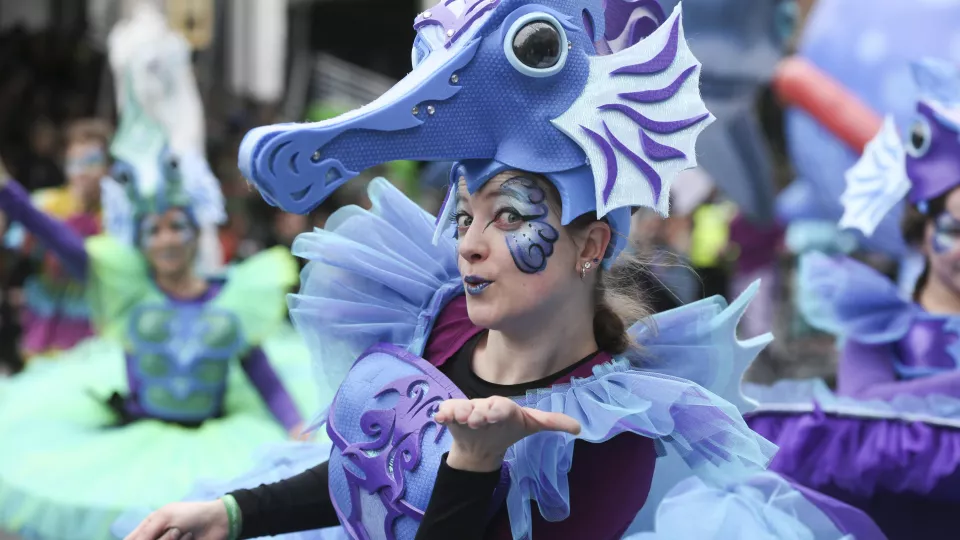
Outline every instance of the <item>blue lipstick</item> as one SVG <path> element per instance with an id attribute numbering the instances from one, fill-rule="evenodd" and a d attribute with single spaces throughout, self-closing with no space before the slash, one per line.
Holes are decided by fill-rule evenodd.
<path id="1" fill-rule="evenodd" d="M 486 280 L 477 276 L 465 276 L 464 279 L 465 289 L 468 294 L 473 295 L 480 295 L 493 281 Z"/>

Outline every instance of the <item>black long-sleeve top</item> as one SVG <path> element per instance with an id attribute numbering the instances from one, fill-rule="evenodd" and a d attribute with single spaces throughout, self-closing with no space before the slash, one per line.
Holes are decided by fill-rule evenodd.
<path id="1" fill-rule="evenodd" d="M 336 526 L 340 524 L 328 490 L 328 463 L 325 462 L 292 478 L 250 490 L 241 490 L 231 493 L 242 511 L 242 539 Z M 417 533 L 417 540 L 479 539 L 484 536 L 489 521 L 492 497 L 500 479 L 500 471 L 481 473 L 458 470 L 447 466 L 445 453 L 440 465 L 431 498 Z M 439 368 L 470 400 L 495 396 L 522 396 L 529 390 L 548 387 L 567 376 L 596 357 L 594 353 L 562 371 L 540 380 L 516 385 L 497 385 L 480 379 L 471 369 L 473 355 L 480 338 L 485 334 L 481 333 L 472 338 L 447 362 Z"/>

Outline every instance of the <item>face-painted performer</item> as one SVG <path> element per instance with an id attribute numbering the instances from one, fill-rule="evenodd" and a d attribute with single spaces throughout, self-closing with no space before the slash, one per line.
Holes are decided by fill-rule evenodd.
<path id="1" fill-rule="evenodd" d="M 362 169 L 393 159 L 455 160 L 445 203 L 435 219 L 382 179 L 370 185 L 371 212 L 349 206 L 330 217 L 325 230 L 300 236 L 294 250 L 309 261 L 290 311 L 338 394 L 320 419 L 333 444 L 328 460 L 292 478 L 251 490 L 242 488 L 215 502 L 168 505 L 145 520 L 127 538 L 155 540 L 165 533 L 247 538 L 339 525 L 350 538 L 622 538 L 643 508 L 636 530 L 655 537 L 678 538 L 677 531 L 742 538 L 779 537 L 777 530 L 825 538 L 841 536 L 851 522 L 827 518 L 812 501 L 796 493 L 780 477 L 761 472 L 775 449 L 746 428 L 737 407 L 750 408 L 738 392 L 743 370 L 769 338 L 738 342 L 734 330 L 748 297 L 730 305 L 716 297 L 638 322 L 621 308 L 640 292 L 615 286 L 633 207 L 648 206 L 666 214 L 671 183 L 678 172 L 693 165 L 695 136 L 712 121 L 697 92 L 699 65 L 685 44 L 678 8 L 661 22 L 649 16 L 660 8 L 653 2 L 570 0 L 446 0 L 417 17 L 413 71 L 377 101 L 354 112 L 317 124 L 268 126 L 250 132 L 241 147 L 240 167 L 268 200 L 286 210 L 307 212 Z M 695 525 L 670 510 L 708 500 L 713 504 Z M 692 490 L 674 493 L 654 526 L 653 510 L 670 489 Z M 759 483 L 740 491 L 745 479 Z"/>
<path id="2" fill-rule="evenodd" d="M 960 280 L 957 243 L 960 203 L 960 69 L 945 61 L 925 60 L 912 65 L 920 95 L 913 118 L 900 125 L 890 116 L 856 165 L 847 172 L 847 186 L 841 200 L 845 210 L 839 226 L 874 235 L 880 222 L 905 198 L 909 205 L 903 236 L 925 256 L 925 269 L 911 296 L 901 294 L 890 279 L 852 259 L 808 253 L 801 261 L 801 308 L 811 323 L 843 340 L 835 396 L 824 386 L 784 382 L 774 387 L 761 411 L 750 424 L 782 447 L 773 467 L 814 488 L 830 487 L 869 511 L 892 538 L 938 537 L 954 519 L 952 508 L 960 501 L 956 488 L 960 455 L 954 448 L 960 437 L 960 342 Z M 789 409 L 812 408 L 811 399 L 819 402 L 816 413 L 781 416 L 786 395 Z"/>
<path id="3" fill-rule="evenodd" d="M 261 443 L 286 440 L 301 422 L 300 412 L 265 353 L 279 358 L 285 382 L 300 381 L 300 396 L 312 393 L 304 347 L 272 341 L 285 320 L 285 294 L 296 279 L 296 263 L 287 250 L 269 250 L 237 265 L 224 277 L 207 278 L 196 271 L 201 216 L 217 212 L 208 206 L 221 200 L 217 184 L 205 183 L 210 171 L 201 156 L 171 154 L 166 133 L 146 116 L 129 91 L 111 151 L 114 159 L 113 180 L 105 183 L 102 201 L 105 227 L 113 233 L 84 239 L 60 221 L 34 207 L 20 184 L 4 175 L 0 183 L 0 209 L 34 235 L 86 289 L 95 329 L 103 338 L 62 353 L 62 362 L 53 367 L 37 365 L 0 389 L 0 528 L 22 537 L 44 539 L 107 539 L 113 519 L 132 508 L 152 507 L 187 494 L 197 480 L 212 475 L 237 475 L 250 467 L 250 455 Z M 197 170 L 206 171 L 200 178 L 191 175 Z M 239 374 L 241 366 L 252 386 Z"/>
<path id="4" fill-rule="evenodd" d="M 27 362 L 34 357 L 69 349 L 93 334 L 89 318 L 90 314 L 82 285 L 71 278 L 62 268 L 54 255 L 50 253 L 20 226 L 15 224 L 6 236 L 8 246 L 20 247 L 40 264 L 37 273 L 28 277 L 24 283 L 24 308 L 20 315 L 23 328 L 19 350 Z M 41 190 L 34 193 L 31 198 L 34 204 L 43 211 L 62 220 L 78 234 L 85 237 L 99 233 L 101 229 L 100 200 L 100 180 L 107 175 L 110 164 L 108 149 L 112 129 L 102 121 L 89 119 L 78 121 L 66 130 L 65 173 L 67 180 L 66 186 Z"/>

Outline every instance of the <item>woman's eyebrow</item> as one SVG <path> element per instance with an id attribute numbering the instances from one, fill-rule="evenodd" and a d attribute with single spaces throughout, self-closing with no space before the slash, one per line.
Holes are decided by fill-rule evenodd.
<path id="1" fill-rule="evenodd" d="M 503 184 L 498 188 L 487 193 L 484 197 L 486 199 L 493 199 L 501 197 L 505 197 L 520 203 L 527 202 L 528 197 L 518 189 L 515 187 Z"/>

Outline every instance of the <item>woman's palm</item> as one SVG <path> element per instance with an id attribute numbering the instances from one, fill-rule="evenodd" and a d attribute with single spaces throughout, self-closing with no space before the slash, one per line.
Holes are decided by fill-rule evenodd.
<path id="1" fill-rule="evenodd" d="M 577 435 L 581 425 L 574 419 L 564 414 L 548 412 L 522 407 L 508 398 L 495 396 L 490 398 L 469 400 L 448 400 L 442 403 L 435 419 L 449 428 L 455 440 L 447 461 L 452 467 L 473 470 L 497 469 L 507 449 L 521 439 L 542 431 L 560 431 Z"/>

